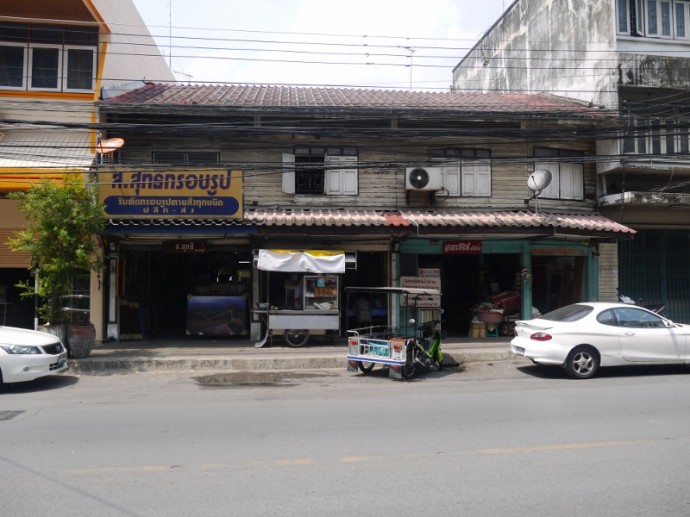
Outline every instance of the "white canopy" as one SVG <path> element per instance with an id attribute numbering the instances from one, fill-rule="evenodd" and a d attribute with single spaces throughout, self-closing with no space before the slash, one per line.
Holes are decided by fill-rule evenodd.
<path id="1" fill-rule="evenodd" d="M 345 253 L 341 251 L 317 250 L 272 250 L 260 249 L 258 253 L 258 259 L 257 266 L 259 270 L 278 272 L 309 273 L 345 273 Z"/>

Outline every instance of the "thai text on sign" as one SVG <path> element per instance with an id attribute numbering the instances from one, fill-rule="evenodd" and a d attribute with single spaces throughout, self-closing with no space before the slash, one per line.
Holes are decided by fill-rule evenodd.
<path id="1" fill-rule="evenodd" d="M 482 250 L 482 241 L 445 241 L 443 249 L 444 249 L 444 254 L 480 254 Z"/>
<path id="2" fill-rule="evenodd" d="M 434 289 L 440 291 L 441 287 L 441 277 L 400 276 L 400 284 L 402 288 Z M 423 295 L 421 296 L 409 297 L 406 304 L 424 308 L 435 308 L 439 307 L 441 303 L 441 299 L 440 295 Z"/>
<path id="3" fill-rule="evenodd" d="M 135 170 L 99 171 L 99 198 L 107 214 L 112 216 L 169 218 L 184 217 L 243 218 L 242 200 L 243 180 L 241 171 L 232 171 L 224 169 L 205 170 L 173 171 L 141 171 Z"/>

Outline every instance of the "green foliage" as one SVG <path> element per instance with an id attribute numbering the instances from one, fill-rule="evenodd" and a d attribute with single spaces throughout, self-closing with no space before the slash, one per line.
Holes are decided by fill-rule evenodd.
<path id="1" fill-rule="evenodd" d="M 66 175 L 60 183 L 46 179 L 26 191 L 11 193 L 10 198 L 15 199 L 27 220 L 27 228 L 18 232 L 8 240 L 11 250 L 31 253 L 32 261 L 31 269 L 38 273 L 38 283 L 36 288 L 29 282 L 17 284 L 25 298 L 39 296 L 43 301 L 38 310 L 41 318 L 52 324 L 64 322 L 65 315 L 61 307 L 61 297 L 70 294 L 72 277 L 76 274 L 91 270 L 99 270 L 102 265 L 102 255 L 97 236 L 104 230 L 105 216 L 102 206 L 98 204 L 95 186 L 85 185 L 81 175 Z"/>

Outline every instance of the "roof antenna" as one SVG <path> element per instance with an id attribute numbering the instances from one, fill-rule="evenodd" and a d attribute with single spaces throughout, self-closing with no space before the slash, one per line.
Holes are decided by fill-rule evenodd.
<path id="1" fill-rule="evenodd" d="M 193 75 L 181 71 L 175 70 L 173 70 L 174 73 L 179 74 L 185 76 L 188 82 L 188 86 L 189 85 L 191 84 L 191 80 L 193 77 Z"/>
<path id="2" fill-rule="evenodd" d="M 415 50 L 410 46 L 408 47 L 404 47 L 404 49 L 408 50 L 409 54 L 407 57 L 409 58 L 409 66 L 408 64 L 409 72 L 409 89 L 412 90 L 412 81 L 413 61 L 413 57 Z"/>

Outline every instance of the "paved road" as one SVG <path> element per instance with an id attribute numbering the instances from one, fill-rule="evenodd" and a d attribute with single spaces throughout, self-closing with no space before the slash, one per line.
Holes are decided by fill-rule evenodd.
<path id="1" fill-rule="evenodd" d="M 688 515 L 690 503 L 685 481 L 690 453 L 690 378 L 682 368 L 612 370 L 595 379 L 573 382 L 559 369 L 540 369 L 518 360 L 493 363 L 474 363 L 400 383 L 377 373 L 368 377 L 339 370 L 167 373 L 95 376 L 56 376 L 28 385 L 8 387 L 0 397 L 0 471 L 4 515 L 303 515 L 551 515 Z"/>

